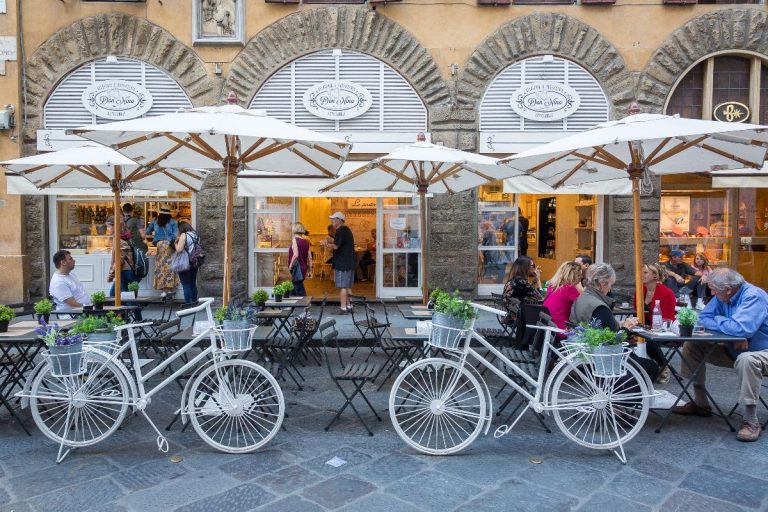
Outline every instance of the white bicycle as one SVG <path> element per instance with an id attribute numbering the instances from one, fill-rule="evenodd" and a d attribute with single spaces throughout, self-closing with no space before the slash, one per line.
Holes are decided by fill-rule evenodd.
<path id="1" fill-rule="evenodd" d="M 145 412 L 154 395 L 181 376 L 191 372 L 182 393 L 180 410 L 183 422 L 189 420 L 200 437 L 213 448 L 230 453 L 243 453 L 255 451 L 270 441 L 278 431 L 284 418 L 285 406 L 282 391 L 276 379 L 263 367 L 251 361 L 236 358 L 237 354 L 250 350 L 254 328 L 231 333 L 216 327 L 208 328 L 146 374 L 142 371 L 133 330 L 150 323 L 117 326 L 116 331 L 128 331 L 128 341 L 123 344 L 96 344 L 84 347 L 79 366 L 51 361 L 52 356 L 38 366 L 20 394 L 23 406 L 29 405 L 35 424 L 46 436 L 60 445 L 56 462 L 61 462 L 71 449 L 93 445 L 107 438 L 120 426 L 130 407 L 142 413 L 157 434 L 157 446 L 163 452 L 168 452 L 168 442 Z M 210 342 L 165 379 L 148 389 L 145 384 L 204 341 Z M 210 326 L 214 325 L 211 309 L 212 298 L 205 298 L 197 306 L 176 313 L 181 317 L 204 311 Z M 118 358 L 129 346 L 131 355 L 133 375 Z"/>
<path id="2" fill-rule="evenodd" d="M 630 350 L 625 348 L 619 355 L 607 356 L 591 353 L 578 346 L 568 344 L 558 349 L 551 344 L 555 333 L 563 331 L 552 327 L 528 326 L 546 331 L 536 378 L 531 376 L 474 331 L 474 320 L 468 329 L 454 329 L 433 324 L 429 342 L 430 346 L 455 355 L 455 359 L 433 357 L 418 361 L 408 366 L 397 378 L 390 393 L 389 408 L 393 425 L 399 436 L 410 446 L 423 453 L 437 455 L 456 453 L 470 445 L 483 430 L 486 435 L 491 425 L 492 405 L 490 392 L 482 376 L 472 364 L 467 364 L 468 357 L 475 359 L 514 389 L 528 402 L 511 424 L 498 427 L 493 435 L 498 438 L 509 432 L 530 407 L 538 413 L 551 412 L 559 429 L 571 440 L 587 448 L 612 450 L 622 462 L 627 463 L 623 446 L 640 431 L 648 415 L 651 398 L 655 396 L 650 379 L 642 368 L 629 358 Z M 474 340 L 496 357 L 502 367 L 527 384 L 521 385 L 470 346 Z M 479 304 L 472 304 L 476 309 L 502 316 L 505 312 Z M 554 355 L 557 361 L 549 373 L 549 359 Z"/>

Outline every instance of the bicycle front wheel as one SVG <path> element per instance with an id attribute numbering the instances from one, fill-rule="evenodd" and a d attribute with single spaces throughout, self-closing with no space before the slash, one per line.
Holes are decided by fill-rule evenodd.
<path id="1" fill-rule="evenodd" d="M 641 429 L 648 415 L 650 403 L 649 393 L 645 379 L 632 363 L 626 365 L 627 372 L 625 376 L 617 378 L 600 378 L 592 375 L 591 366 L 587 362 L 572 361 L 572 365 L 565 366 L 555 374 L 552 387 L 551 402 L 556 423 L 562 432 L 573 441 L 585 447 L 596 449 L 613 449 L 631 440 Z"/>
<path id="2" fill-rule="evenodd" d="M 31 386 L 30 407 L 34 422 L 44 435 L 55 442 L 71 447 L 82 447 L 95 444 L 108 437 L 120 426 L 128 410 L 129 386 L 124 371 L 111 361 L 104 366 L 105 358 L 99 357 L 92 353 L 86 353 L 86 373 L 72 377 L 54 377 L 51 373 L 51 367 L 48 363 L 37 374 Z"/>
<path id="3" fill-rule="evenodd" d="M 460 364 L 450 360 L 434 358 L 420 361 L 406 368 L 397 378 L 390 393 L 389 408 L 393 425 L 397 433 L 408 445 L 421 452 L 433 455 L 443 455 L 459 452 L 473 442 L 482 430 L 486 416 L 486 402 L 482 387 L 475 376 Z"/>
<path id="4" fill-rule="evenodd" d="M 211 446 L 219 450 L 230 453 L 244 453 L 254 451 L 268 443 L 278 431 L 283 421 L 285 410 L 284 398 L 280 386 L 271 374 L 262 367 L 252 362 L 239 359 L 231 359 L 209 366 L 199 374 L 191 386 L 187 400 L 187 412 L 196 433 Z"/>

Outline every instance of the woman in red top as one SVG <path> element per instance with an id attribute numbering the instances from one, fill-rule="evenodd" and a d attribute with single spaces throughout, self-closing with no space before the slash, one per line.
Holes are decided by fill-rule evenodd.
<path id="1" fill-rule="evenodd" d="M 582 279 L 582 270 L 580 265 L 572 261 L 568 261 L 561 265 L 549 282 L 549 286 L 543 304 L 549 311 L 553 321 L 559 328 L 566 329 L 566 323 L 570 316 L 572 306 L 575 301 L 583 290 L 581 283 Z"/>
<path id="2" fill-rule="evenodd" d="M 661 309 L 662 319 L 665 321 L 674 321 L 676 316 L 675 308 L 676 304 L 676 299 L 673 291 L 662 283 L 667 277 L 666 273 L 660 265 L 656 264 L 647 264 L 643 266 L 642 274 L 644 295 L 644 302 L 646 313 L 646 321 L 651 320 L 655 301 L 659 300 Z"/>
<path id="3" fill-rule="evenodd" d="M 293 293 L 294 296 L 306 296 L 306 291 L 304 285 L 304 280 L 312 270 L 313 264 L 309 241 L 302 237 L 306 232 L 306 230 L 302 223 L 295 223 L 292 230 L 293 234 L 293 239 L 288 251 L 289 271 L 297 260 L 302 273 L 302 279 L 298 281 L 292 280 L 294 288 Z"/>

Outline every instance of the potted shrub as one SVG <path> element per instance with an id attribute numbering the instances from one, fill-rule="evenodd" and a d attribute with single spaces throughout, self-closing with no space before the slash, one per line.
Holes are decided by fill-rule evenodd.
<path id="1" fill-rule="evenodd" d="M 681 337 L 688 337 L 692 336 L 694 327 L 698 319 L 698 314 L 693 308 L 686 307 L 679 310 L 676 316 L 679 327 L 679 333 Z"/>
<path id="2" fill-rule="evenodd" d="M 91 300 L 93 304 L 95 310 L 100 311 L 98 310 L 103 310 L 104 304 L 107 298 L 105 293 L 101 291 L 98 291 L 91 294 Z"/>
<path id="3" fill-rule="evenodd" d="M 252 308 L 242 305 L 231 304 L 227 307 L 222 307 L 217 310 L 216 315 L 216 319 L 220 321 L 221 327 L 218 329 L 223 339 L 223 348 L 229 350 L 245 350 L 250 349 L 251 318 L 254 312 Z"/>
<path id="4" fill-rule="evenodd" d="M 460 297 L 458 291 L 454 291 L 454 293 L 450 294 L 443 292 L 436 296 L 434 312 L 432 319 L 433 330 L 430 336 L 430 343 L 445 348 L 456 348 L 460 342 L 460 333 L 459 329 L 464 329 L 468 322 L 477 317 L 477 313 L 469 300 L 465 300 Z M 446 327 L 453 330 L 440 329 L 440 327 Z"/>
<path id="5" fill-rule="evenodd" d="M 594 367 L 594 374 L 600 376 L 616 376 L 623 373 L 622 363 L 626 344 L 627 332 L 622 330 L 617 332 L 600 326 L 599 322 L 592 322 L 588 324 L 582 324 L 568 333 L 569 342 L 581 344 L 585 353 L 593 355 L 592 359 Z"/>
<path id="6" fill-rule="evenodd" d="M 276 302 L 282 302 L 283 297 L 287 297 L 294 288 L 292 282 L 288 281 L 283 281 L 274 287 L 273 292 L 274 297 Z"/>
<path id="7" fill-rule="evenodd" d="M 269 297 L 268 293 L 263 289 L 258 289 L 251 295 L 251 299 L 252 303 L 258 306 L 263 307 Z"/>
<path id="8" fill-rule="evenodd" d="M 42 323 L 36 330 L 40 337 L 48 348 L 49 361 L 52 375 L 57 377 L 77 375 L 82 373 L 81 366 L 81 362 L 83 351 L 83 344 L 84 338 L 83 334 L 71 331 L 67 332 L 63 332 L 56 323 L 52 324 Z"/>
<path id="9" fill-rule="evenodd" d="M 36 314 L 39 323 L 43 323 L 42 320 L 46 323 L 49 323 L 50 315 L 54 308 L 53 302 L 46 298 L 44 298 L 34 304 L 34 310 Z"/>
<path id="10" fill-rule="evenodd" d="M 140 286 L 139 282 L 134 281 L 130 283 L 129 283 L 127 287 L 129 291 L 133 292 L 134 296 L 135 299 L 136 297 L 137 299 Z"/>
<path id="11" fill-rule="evenodd" d="M 114 331 L 114 327 L 121 325 L 125 323 L 121 317 L 110 311 L 104 316 L 83 315 L 72 328 L 70 332 L 83 335 L 84 340 L 89 344 L 98 345 L 100 349 L 110 352 L 114 348 L 118 333 Z"/>
<path id="12" fill-rule="evenodd" d="M 4 305 L 0 305 L 0 332 L 7 332 L 10 320 L 15 317 L 15 311 L 11 308 Z"/>
<path id="13" fill-rule="evenodd" d="M 444 295 L 448 295 L 447 293 L 439 288 L 435 288 L 431 293 L 427 305 L 428 310 L 434 310 L 436 302 L 438 298 Z"/>

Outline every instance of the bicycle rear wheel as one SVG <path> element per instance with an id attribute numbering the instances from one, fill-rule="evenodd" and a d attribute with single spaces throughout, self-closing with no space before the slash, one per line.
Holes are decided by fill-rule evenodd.
<path id="1" fill-rule="evenodd" d="M 82 447 L 96 444 L 110 435 L 120 426 L 127 412 L 130 390 L 125 372 L 113 362 L 103 365 L 106 356 L 99 356 L 89 351 L 83 356 L 88 358 L 86 362 L 86 372 L 82 375 L 70 377 L 54 377 L 51 373 L 51 367 L 48 363 L 38 372 L 31 386 L 30 407 L 34 422 L 44 435 L 54 441 L 69 447 Z"/>
<path id="2" fill-rule="evenodd" d="M 585 447 L 596 449 L 613 449 L 631 440 L 643 427 L 649 411 L 650 399 L 646 381 L 633 364 L 626 364 L 627 375 L 617 378 L 603 378 L 592 376 L 591 365 L 585 362 L 572 361 L 573 365 L 566 365 L 554 375 L 551 397 L 554 418 L 559 428 L 568 438 Z"/>
<path id="3" fill-rule="evenodd" d="M 259 365 L 239 358 L 219 362 L 204 369 L 193 382 L 186 400 L 188 414 L 195 430 L 209 445 L 219 450 L 230 453 L 244 453 L 256 450 L 270 441 L 279 430 L 285 414 L 285 407 L 283 395 L 279 385 L 272 375 Z"/>
<path id="4" fill-rule="evenodd" d="M 459 452 L 474 441 L 482 430 L 486 416 L 486 402 L 481 385 L 472 373 L 455 361 L 434 358 L 420 361 L 406 368 L 397 378 L 390 394 L 389 406 L 391 419 L 396 432 L 408 445 L 421 452 L 434 455 L 443 455 Z"/>

